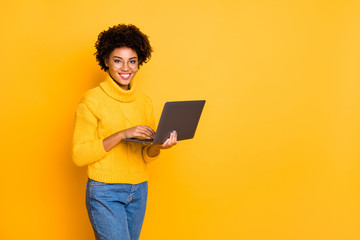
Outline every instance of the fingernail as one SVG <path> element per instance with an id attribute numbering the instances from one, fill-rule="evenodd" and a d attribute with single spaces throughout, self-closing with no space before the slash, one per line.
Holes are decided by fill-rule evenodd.
<path id="1" fill-rule="evenodd" d="M 176 130 L 174 130 L 173 133 L 176 134 L 177 134 Z"/>

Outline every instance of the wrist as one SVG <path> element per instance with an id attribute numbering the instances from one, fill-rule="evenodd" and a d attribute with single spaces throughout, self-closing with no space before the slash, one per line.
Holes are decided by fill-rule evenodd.
<path id="1" fill-rule="evenodd" d="M 147 150 L 147 155 L 150 157 L 155 157 L 159 155 L 160 153 L 160 148 L 158 148 L 155 146 L 150 146 Z"/>
<path id="2" fill-rule="evenodd" d="M 117 138 L 121 141 L 123 139 L 127 138 L 126 133 L 124 131 L 121 131 L 117 132 Z"/>

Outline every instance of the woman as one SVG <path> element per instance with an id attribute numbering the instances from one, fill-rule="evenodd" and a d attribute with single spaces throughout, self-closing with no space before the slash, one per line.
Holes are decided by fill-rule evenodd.
<path id="1" fill-rule="evenodd" d="M 149 97 L 136 91 L 136 84 L 134 78 L 140 66 L 150 60 L 152 49 L 147 36 L 140 31 L 136 26 L 120 24 L 101 32 L 95 45 L 97 51 L 95 55 L 101 69 L 108 73 L 107 79 L 97 87 L 86 92 L 83 97 L 76 111 L 75 126 L 73 141 L 73 160 L 77 166 L 88 166 L 88 180 L 86 192 L 86 202 L 88 214 L 95 234 L 96 239 L 121 240 L 139 238 L 145 213 L 147 197 L 147 187 L 148 174 L 146 165 L 158 157 L 160 150 L 172 147 L 178 143 L 176 132 L 171 133 L 170 137 L 164 144 L 147 146 L 138 143 L 122 142 L 122 139 L 135 137 L 154 138 L 154 122 L 152 102 Z"/>

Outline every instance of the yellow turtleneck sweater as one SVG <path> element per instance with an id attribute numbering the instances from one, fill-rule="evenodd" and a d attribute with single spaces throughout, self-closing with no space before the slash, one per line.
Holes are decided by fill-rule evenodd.
<path id="1" fill-rule="evenodd" d="M 86 92 L 82 98 L 76 112 L 72 154 L 74 163 L 78 166 L 88 165 L 88 174 L 89 178 L 97 181 L 109 183 L 120 183 L 137 184 L 148 180 L 147 164 L 156 158 L 152 158 L 147 155 L 147 147 L 139 143 L 121 142 L 109 152 L 105 151 L 103 145 L 103 139 L 119 131 L 139 125 L 147 125 L 154 129 L 155 125 L 153 114 L 153 109 L 151 99 L 145 95 L 135 91 L 135 83 L 132 83 L 130 90 L 126 91 L 119 87 L 109 75 L 99 86 Z"/>

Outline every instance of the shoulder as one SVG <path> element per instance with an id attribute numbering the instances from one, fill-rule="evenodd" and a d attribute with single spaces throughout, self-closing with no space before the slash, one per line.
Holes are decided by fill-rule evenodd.
<path id="1" fill-rule="evenodd" d="M 91 110 L 96 110 L 99 106 L 104 96 L 103 92 L 99 86 L 96 87 L 86 91 L 82 96 L 80 101 L 79 105 L 84 105 Z"/>
<path id="2" fill-rule="evenodd" d="M 142 102 L 144 104 L 148 106 L 151 106 L 152 108 L 152 100 L 149 96 L 142 92 L 138 92 L 137 96 L 137 100 Z"/>
<path id="3" fill-rule="evenodd" d="M 143 92 L 139 91 L 138 93 L 137 91 L 137 99 L 144 101 L 148 103 L 152 103 L 152 101 L 150 97 L 146 94 Z"/>
<path id="4" fill-rule="evenodd" d="M 81 98 L 81 102 L 85 103 L 88 102 L 95 101 L 99 98 L 102 96 L 100 96 L 102 91 L 101 90 L 99 86 L 98 86 L 94 88 L 86 91 L 82 96 Z"/>

